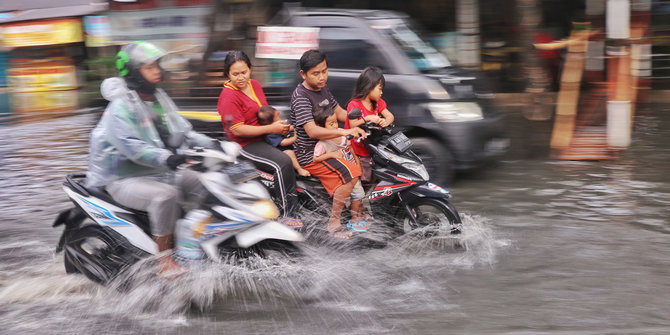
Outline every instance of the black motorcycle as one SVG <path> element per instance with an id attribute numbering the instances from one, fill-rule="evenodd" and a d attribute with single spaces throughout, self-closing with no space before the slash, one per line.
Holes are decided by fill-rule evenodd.
<path id="1" fill-rule="evenodd" d="M 419 229 L 430 228 L 443 229 L 453 236 L 462 232 L 462 222 L 459 213 L 449 201 L 452 196 L 446 189 L 430 182 L 430 177 L 420 157 L 410 150 L 412 144 L 409 138 L 393 126 L 382 128 L 372 123 L 368 123 L 361 127 L 366 130 L 367 136 L 363 141 L 374 161 L 372 183 L 363 186 L 367 189 L 365 202 L 375 221 L 382 223 L 390 228 L 392 237 L 397 237 Z M 303 217 L 318 218 L 325 218 L 329 217 L 332 200 L 316 177 L 303 177 L 297 176 L 297 191 Z M 261 172 L 261 183 L 271 189 L 275 178 L 270 174 Z M 348 114 L 350 119 L 360 118 L 361 110 L 355 109 Z M 426 229 L 421 232 L 427 232 L 432 230 Z"/>

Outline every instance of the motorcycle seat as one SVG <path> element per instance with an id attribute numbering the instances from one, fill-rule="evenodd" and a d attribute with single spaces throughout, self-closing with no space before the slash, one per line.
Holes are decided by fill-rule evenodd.
<path id="1" fill-rule="evenodd" d="M 308 177 L 296 175 L 296 179 L 308 182 L 313 182 L 320 183 L 320 181 L 317 177 L 313 176 L 306 176 Z"/>
<path id="2" fill-rule="evenodd" d="M 81 189 L 85 190 L 88 195 L 96 198 L 106 202 L 112 204 L 116 205 L 122 208 L 135 211 L 131 209 L 121 205 L 115 200 L 111 196 L 106 190 L 104 186 L 85 186 L 85 178 L 77 180 L 72 179 L 81 187 Z"/>
<path id="3" fill-rule="evenodd" d="M 92 187 L 88 187 L 86 188 L 90 195 L 106 202 L 116 204 L 116 201 L 112 199 L 112 197 L 107 192 L 104 187 L 99 187 L 96 186 Z"/>

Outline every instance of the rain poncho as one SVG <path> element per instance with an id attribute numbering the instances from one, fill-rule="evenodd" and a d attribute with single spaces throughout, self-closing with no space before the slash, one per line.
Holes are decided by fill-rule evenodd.
<path id="1" fill-rule="evenodd" d="M 89 168 L 87 174 L 87 186 L 105 186 L 112 180 L 140 176 L 152 176 L 169 183 L 173 174 L 166 165 L 167 158 L 173 154 L 162 141 L 154 124 L 156 117 L 156 113 L 151 107 L 144 103 L 135 91 L 128 89 L 124 79 L 119 77 L 105 79 L 101 86 L 101 92 L 104 98 L 110 101 L 100 121 L 91 133 L 89 153 Z M 198 146 L 210 146 L 213 140 L 207 136 L 194 132 L 190 123 L 179 114 L 174 103 L 163 90 L 157 89 L 155 95 L 157 102 L 162 108 L 164 115 L 164 121 L 170 134 L 181 132 L 185 135 L 185 142 L 181 145 Z"/>

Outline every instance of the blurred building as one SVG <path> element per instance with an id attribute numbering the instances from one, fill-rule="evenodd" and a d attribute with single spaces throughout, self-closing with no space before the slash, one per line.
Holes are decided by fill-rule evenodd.
<path id="1" fill-rule="evenodd" d="M 165 64 L 170 71 L 165 84 L 169 91 L 178 96 L 212 95 L 212 90 L 204 87 L 218 87 L 221 79 L 220 67 L 222 51 L 240 48 L 253 55 L 256 27 L 264 24 L 282 8 L 283 0 L 22 0 L 0 2 L 0 116 L 8 115 L 11 105 L 15 114 L 30 111 L 54 112 L 101 103 L 98 90 L 100 81 L 115 74 L 114 57 L 120 45 L 137 40 L 151 41 L 175 53 Z M 306 7 L 390 9 L 408 13 L 423 29 L 417 29 L 456 65 L 476 70 L 489 79 L 494 92 L 523 92 L 536 86 L 545 86 L 549 90 L 557 90 L 561 66 L 566 52 L 533 50 L 531 44 L 564 38 L 570 35 L 573 20 L 582 18 L 597 19 L 587 9 L 603 7 L 607 0 L 414 0 L 305 0 L 300 3 Z M 664 56 L 670 53 L 670 6 L 667 1 L 647 0 L 630 0 L 634 17 L 636 5 L 651 4 L 650 29 L 645 38 L 653 42 L 654 54 L 649 78 L 656 85 L 670 82 L 670 57 Z M 600 67 L 595 56 L 587 65 L 596 69 Z M 604 28 L 604 17 L 593 24 Z M 262 76 L 262 62 L 254 75 Z M 534 70 L 528 71 L 528 64 L 533 65 Z"/>
<path id="2" fill-rule="evenodd" d="M 0 102 L 0 116 L 29 113 L 36 115 L 54 113 L 75 109 L 79 107 L 79 98 L 78 89 L 81 83 L 76 69 L 86 58 L 82 21 L 84 16 L 107 9 L 107 2 L 100 0 L 62 0 L 57 2 L 41 0 L 0 1 L 0 83 L 3 87 L 3 98 Z"/>

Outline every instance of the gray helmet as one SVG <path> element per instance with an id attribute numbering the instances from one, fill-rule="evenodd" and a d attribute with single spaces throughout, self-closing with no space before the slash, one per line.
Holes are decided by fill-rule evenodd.
<path id="1" fill-rule="evenodd" d="M 155 90 L 155 85 L 146 81 L 146 80 L 139 71 L 139 68 L 145 65 L 150 64 L 168 54 L 167 52 L 151 43 L 142 41 L 137 41 L 123 46 L 116 56 L 116 67 L 120 74 L 126 81 L 128 88 L 143 93 L 153 94 Z"/>

